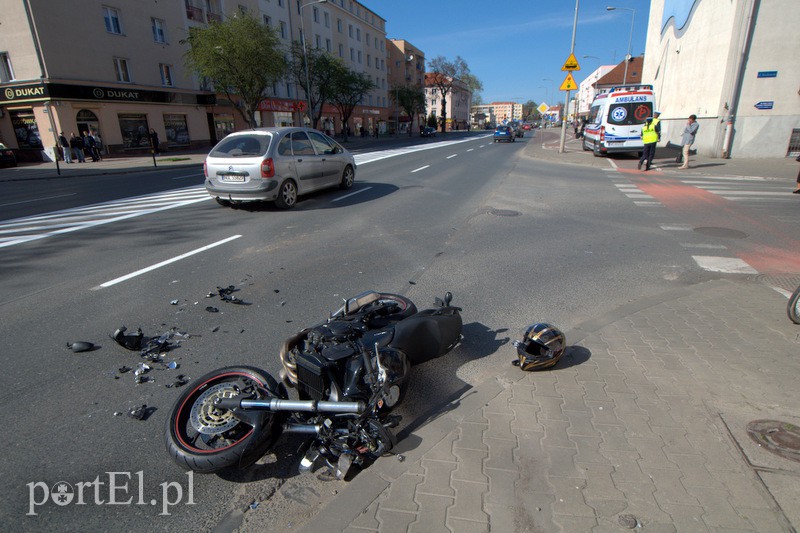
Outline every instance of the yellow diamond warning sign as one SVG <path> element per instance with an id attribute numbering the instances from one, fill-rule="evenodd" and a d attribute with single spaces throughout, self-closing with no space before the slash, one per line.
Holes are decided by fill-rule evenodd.
<path id="1" fill-rule="evenodd" d="M 568 91 L 575 90 L 578 88 L 576 83 L 573 77 L 571 71 L 565 79 L 561 85 L 559 91 Z"/>
<path id="2" fill-rule="evenodd" d="M 580 70 L 580 67 L 574 54 L 571 54 L 568 58 L 560 70 L 564 71 L 571 71 Z"/>
<path id="3" fill-rule="evenodd" d="M 543 114 L 549 110 L 549 106 L 545 103 L 541 103 L 537 108 L 541 115 L 542 114 Z"/>

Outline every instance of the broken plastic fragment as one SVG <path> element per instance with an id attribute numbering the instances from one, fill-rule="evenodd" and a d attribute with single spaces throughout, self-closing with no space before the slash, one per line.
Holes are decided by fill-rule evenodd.
<path id="1" fill-rule="evenodd" d="M 112 337 L 120 346 L 132 351 L 136 351 L 141 349 L 143 340 L 143 334 L 141 328 L 138 328 L 136 334 L 126 334 L 127 328 L 122 326 L 117 329 Z"/>
<path id="2" fill-rule="evenodd" d="M 211 306 L 207 306 L 206 309 L 206 311 L 213 313 L 215 313 L 219 312 L 218 308 Z"/>
<path id="3" fill-rule="evenodd" d="M 144 420 L 147 415 L 147 407 L 145 403 L 139 407 L 132 409 L 127 414 L 132 418 L 139 420 Z"/>
<path id="4" fill-rule="evenodd" d="M 93 349 L 95 345 L 93 343 L 85 341 L 80 341 L 72 343 L 67 343 L 67 347 L 71 349 L 74 353 L 89 351 Z"/>
<path id="5" fill-rule="evenodd" d="M 259 502 L 257 501 L 253 501 L 249 506 L 250 509 L 253 510 L 257 509 L 258 505 L 259 507 Z"/>
<path id="6" fill-rule="evenodd" d="M 176 299 L 170 302 L 171 305 L 178 305 L 178 300 Z"/>
<path id="7" fill-rule="evenodd" d="M 136 384 L 140 384 L 145 383 L 151 381 L 151 380 L 148 376 L 142 375 L 136 375 L 134 380 Z"/>
<path id="8" fill-rule="evenodd" d="M 176 362 L 176 361 L 172 361 L 168 363 L 167 366 L 170 369 L 176 369 L 179 367 L 179 363 Z"/>
<path id="9" fill-rule="evenodd" d="M 118 369 L 118 371 L 121 373 L 126 373 L 130 371 L 131 369 L 131 368 L 127 366 L 123 366 Z"/>
<path id="10" fill-rule="evenodd" d="M 151 368 L 150 366 L 144 363 L 139 363 L 138 367 L 137 368 L 134 372 L 134 376 L 139 376 L 147 373 Z"/>

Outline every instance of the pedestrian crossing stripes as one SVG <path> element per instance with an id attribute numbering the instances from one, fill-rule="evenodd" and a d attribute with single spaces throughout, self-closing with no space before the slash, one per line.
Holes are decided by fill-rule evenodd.
<path id="1" fill-rule="evenodd" d="M 0 224 L 0 249 L 32 241 L 132 218 L 208 200 L 210 197 L 203 186 L 191 187 L 73 208 L 44 214 L 8 220 Z"/>

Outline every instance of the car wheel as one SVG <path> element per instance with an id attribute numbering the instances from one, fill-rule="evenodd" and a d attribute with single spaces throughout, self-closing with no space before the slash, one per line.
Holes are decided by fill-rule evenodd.
<path id="1" fill-rule="evenodd" d="M 341 181 L 339 187 L 344 190 L 351 188 L 354 182 L 355 176 L 354 170 L 349 164 L 344 169 Z"/>
<path id="2" fill-rule="evenodd" d="M 592 149 L 594 157 L 600 157 L 601 154 L 600 153 L 599 145 L 598 141 L 595 141 L 593 145 L 593 149 Z"/>
<path id="3" fill-rule="evenodd" d="M 281 209 L 291 209 L 296 205 L 298 194 L 296 184 L 291 180 L 285 180 L 282 184 L 275 202 L 276 206 Z"/>

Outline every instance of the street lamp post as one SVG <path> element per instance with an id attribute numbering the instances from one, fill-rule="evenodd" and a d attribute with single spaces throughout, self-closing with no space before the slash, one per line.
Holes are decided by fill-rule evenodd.
<path id="1" fill-rule="evenodd" d="M 568 111 L 570 98 L 570 92 L 569 88 L 566 92 L 565 101 L 565 112 L 562 118 L 562 126 L 560 140 L 559 153 L 565 153 L 566 128 L 567 112 Z M 575 5 L 574 18 L 570 54 L 570 56 L 574 55 L 575 42 L 579 7 L 579 0 L 576 0 Z"/>
<path id="2" fill-rule="evenodd" d="M 546 91 L 546 97 L 549 101 L 550 100 L 549 87 L 545 87 Z M 554 83 L 554 80 L 545 78 L 546 79 L 542 79 L 542 81 L 547 81 L 553 83 Z M 542 114 L 542 122 L 543 128 L 545 124 L 544 119 L 544 114 Z M 549 107 L 552 103 L 552 101 L 551 104 L 548 104 Z"/>
<path id="3" fill-rule="evenodd" d="M 317 0 L 312 2 L 309 2 L 300 6 L 301 31 L 301 38 L 305 68 L 306 86 L 306 96 L 308 109 L 309 123 L 309 127 L 313 127 L 313 111 L 311 105 L 309 68 L 307 52 L 306 37 L 304 26 L 304 19 L 302 9 L 310 5 L 327 3 L 327 0 Z"/>
<path id="4" fill-rule="evenodd" d="M 623 85 L 625 85 L 627 81 L 627 77 L 628 65 L 631 58 L 631 51 L 632 37 L 634 25 L 635 15 L 635 9 L 622 7 L 607 6 L 607 11 L 622 10 L 627 10 L 632 12 L 628 50 L 627 55 L 625 61 L 625 67 L 624 72 Z"/>

